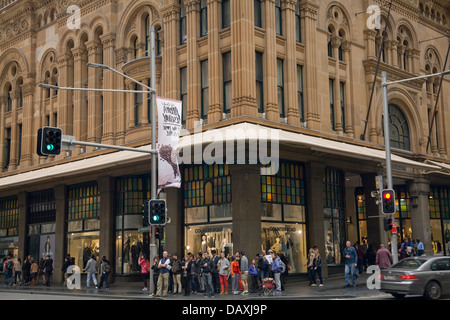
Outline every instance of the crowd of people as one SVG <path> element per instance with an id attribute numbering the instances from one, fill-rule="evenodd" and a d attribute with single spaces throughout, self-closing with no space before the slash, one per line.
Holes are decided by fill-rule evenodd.
<path id="1" fill-rule="evenodd" d="M 51 282 L 51 277 L 53 270 L 53 261 L 48 254 L 45 258 L 41 258 L 39 261 L 28 255 L 23 263 L 20 258 L 13 259 L 9 256 L 7 256 L 3 264 L 5 286 L 18 286 L 16 285 L 34 286 L 38 284 L 40 279 L 42 280 L 42 284 L 49 287 Z"/>
<path id="2" fill-rule="evenodd" d="M 156 297 L 165 297 L 169 294 L 183 294 L 187 297 L 191 294 L 203 294 L 207 297 L 213 297 L 217 294 L 224 295 L 231 294 L 236 295 L 262 292 L 262 286 L 265 278 L 273 278 L 275 283 L 275 294 L 281 293 L 285 288 L 285 280 L 288 270 L 287 258 L 281 253 L 276 253 L 271 250 L 258 254 L 252 259 L 247 258 L 245 251 L 237 251 L 229 260 L 223 252 L 219 255 L 213 250 L 210 252 L 188 253 L 183 257 L 179 257 L 177 253 L 170 254 L 164 250 L 162 257 L 156 256 L 152 262 L 148 261 L 144 253 L 140 255 L 139 262 L 144 286 L 143 290 L 147 292 L 150 270 L 153 270 L 154 291 L 150 295 Z"/>

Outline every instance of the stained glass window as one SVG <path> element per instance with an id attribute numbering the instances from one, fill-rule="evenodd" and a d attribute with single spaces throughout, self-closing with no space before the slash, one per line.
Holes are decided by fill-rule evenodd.
<path id="1" fill-rule="evenodd" d="M 44 223 L 49 222 L 54 222 L 56 219 L 56 204 L 53 190 L 47 190 L 43 191 L 34 193 L 30 193 L 28 201 L 28 224 Z"/>
<path id="2" fill-rule="evenodd" d="M 80 186 L 70 187 L 68 191 L 68 220 L 77 220 L 84 219 L 95 218 L 99 217 L 100 209 L 100 194 L 98 190 L 97 184 L 89 184 Z"/>
<path id="3" fill-rule="evenodd" d="M 116 196 L 117 194 L 116 203 L 116 209 L 117 207 L 116 215 L 138 214 L 142 214 L 142 206 L 145 200 L 151 198 L 150 191 L 150 176 L 136 176 L 132 177 L 124 177 L 116 179 Z"/>
<path id="4" fill-rule="evenodd" d="M 363 220 L 367 219 L 366 204 L 366 202 L 363 188 L 358 187 L 358 188 L 355 189 L 356 199 L 356 205 L 358 218 L 359 220 Z"/>
<path id="5" fill-rule="evenodd" d="M 261 175 L 261 190 L 262 202 L 305 205 L 305 188 L 304 169 L 303 164 L 291 162 L 281 162 L 278 172 L 274 175 Z"/>
<path id="6" fill-rule="evenodd" d="M 227 164 L 215 164 L 211 165 L 201 165 L 189 166 L 184 168 L 184 181 L 183 185 L 184 199 L 184 204 L 185 208 L 214 204 L 227 203 L 231 202 L 231 178 Z"/>
<path id="7" fill-rule="evenodd" d="M 429 195 L 429 210 L 431 219 L 439 219 L 441 218 L 446 219 L 450 219 L 450 208 L 449 204 L 450 194 L 450 187 L 444 187 L 432 186 Z"/>
<path id="8" fill-rule="evenodd" d="M 395 200 L 397 207 L 398 205 L 398 210 L 395 215 L 395 218 L 402 219 L 410 219 L 411 217 L 411 208 L 409 192 L 407 191 L 406 186 L 398 186 L 395 188 L 396 194 Z"/>
<path id="9" fill-rule="evenodd" d="M 18 226 L 19 212 L 19 207 L 17 198 L 12 198 L 8 199 L 0 200 L 0 228 L 2 229 L 15 228 Z"/>
<path id="10" fill-rule="evenodd" d="M 345 209 L 345 192 L 344 175 L 343 171 L 333 169 L 329 168 L 326 168 L 323 182 L 323 194 L 324 208 L 335 208 L 341 210 Z"/>

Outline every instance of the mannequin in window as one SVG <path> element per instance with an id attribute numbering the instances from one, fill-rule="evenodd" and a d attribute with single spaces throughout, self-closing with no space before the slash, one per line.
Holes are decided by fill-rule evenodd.
<path id="1" fill-rule="evenodd" d="M 90 248 L 88 243 L 86 243 L 84 244 L 83 257 L 83 268 L 85 268 L 88 260 L 89 260 L 92 254 L 92 252 L 91 248 Z"/>
<path id="2" fill-rule="evenodd" d="M 132 245 L 131 248 L 132 267 L 132 271 L 138 271 L 138 261 L 139 257 L 140 249 L 136 242 L 136 240 L 134 240 Z"/>
<path id="3" fill-rule="evenodd" d="M 280 243 L 280 239 L 278 236 L 276 239 L 276 243 L 273 244 L 271 248 L 271 250 L 272 250 L 276 253 L 280 251 L 282 251 L 282 244 Z"/>
<path id="4" fill-rule="evenodd" d="M 208 247 L 206 239 L 206 236 L 202 236 L 201 250 L 202 250 L 201 252 L 203 253 L 207 251 L 207 247 Z"/>

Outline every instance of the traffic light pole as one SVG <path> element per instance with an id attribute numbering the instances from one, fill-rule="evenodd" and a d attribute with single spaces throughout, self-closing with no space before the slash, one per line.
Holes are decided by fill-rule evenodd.
<path id="1" fill-rule="evenodd" d="M 383 71 L 382 74 L 382 80 L 381 82 L 383 98 L 383 108 L 384 136 L 385 143 L 386 161 L 386 167 L 387 185 L 387 189 L 393 189 L 392 169 L 391 162 L 391 157 L 390 134 L 389 118 L 388 99 L 387 88 L 388 84 L 387 79 L 387 72 Z M 398 263 L 397 237 L 397 233 L 391 233 L 391 248 L 393 263 Z M 392 223 L 395 223 L 395 212 L 392 216 Z"/>

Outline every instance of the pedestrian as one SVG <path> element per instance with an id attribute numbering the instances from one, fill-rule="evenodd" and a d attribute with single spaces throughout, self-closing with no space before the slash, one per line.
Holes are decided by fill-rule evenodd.
<path id="1" fill-rule="evenodd" d="M 198 288 L 197 292 L 201 293 L 205 291 L 205 279 L 202 274 L 203 273 L 202 270 L 203 254 L 202 252 L 198 252 L 197 255 L 197 259 L 196 263 L 198 279 Z"/>
<path id="2" fill-rule="evenodd" d="M 106 258 L 106 256 L 103 256 L 101 261 L 100 268 L 101 277 L 100 278 L 100 282 L 98 286 L 99 289 L 101 289 L 103 285 L 103 282 L 105 282 L 106 290 L 109 290 L 110 288 L 109 279 L 108 281 L 109 274 L 111 270 L 111 267 L 109 262 Z"/>
<path id="3" fill-rule="evenodd" d="M 197 256 L 193 254 L 191 256 L 192 261 L 191 268 L 191 283 L 192 293 L 197 293 L 199 289 L 199 277 L 197 261 Z"/>
<path id="4" fill-rule="evenodd" d="M 63 272 L 64 282 L 63 286 L 66 286 L 67 284 L 67 280 L 69 276 L 69 274 L 67 272 L 68 269 L 71 264 L 71 259 L 70 254 L 67 254 L 64 261 L 61 271 Z"/>
<path id="5" fill-rule="evenodd" d="M 96 273 L 97 269 L 97 262 L 93 253 L 88 261 L 85 268 L 84 267 L 83 271 L 87 271 L 87 289 L 91 288 L 90 287 L 90 283 L 91 277 L 93 281 L 96 289 L 98 289 L 98 284 L 95 273 Z"/>
<path id="6" fill-rule="evenodd" d="M 417 241 L 417 255 L 419 256 L 423 255 L 424 249 L 424 245 L 418 238 Z"/>
<path id="7" fill-rule="evenodd" d="M 141 275 L 144 285 L 143 291 L 147 291 L 148 289 L 148 284 L 150 273 L 150 260 L 149 262 L 146 258 L 146 255 L 143 253 L 142 252 L 138 259 L 138 265 L 140 265 L 141 269 Z"/>
<path id="8" fill-rule="evenodd" d="M 316 275 L 318 275 L 319 279 L 319 286 L 323 286 L 322 269 L 322 259 L 317 246 L 316 246 L 313 248 L 314 252 L 314 257 L 312 269 L 313 269 L 312 278 L 313 276 L 313 284 L 310 286 L 316 286 Z"/>
<path id="9" fill-rule="evenodd" d="M 241 251 L 240 253 L 241 257 L 240 261 L 241 261 L 240 265 L 241 275 L 241 281 L 243 290 L 242 295 L 248 295 L 248 281 L 249 269 L 249 265 L 248 260 L 245 254 L 245 251 Z"/>
<path id="10" fill-rule="evenodd" d="M 258 281 L 258 272 L 257 268 L 256 261 L 255 259 L 252 259 L 249 267 L 249 271 L 248 271 L 252 281 L 251 288 L 251 293 L 255 293 L 259 290 Z"/>
<path id="11" fill-rule="evenodd" d="M 281 262 L 282 264 L 280 257 L 278 257 L 276 253 L 271 250 L 268 251 L 271 252 L 272 258 L 272 271 L 273 273 L 276 286 L 275 294 L 276 293 L 277 294 L 281 293 L 281 281 L 280 276 L 281 272 L 284 272 L 281 267 Z"/>
<path id="12" fill-rule="evenodd" d="M 185 257 L 184 261 L 182 263 L 182 283 L 184 287 L 184 292 L 185 290 L 184 296 L 188 296 L 190 295 L 191 287 L 191 273 L 193 262 L 193 258 L 192 256 L 189 252 Z"/>
<path id="13" fill-rule="evenodd" d="M 230 264 L 229 260 L 225 257 L 225 252 L 221 252 L 220 257 L 220 259 L 218 263 L 219 265 L 219 275 L 221 290 L 220 294 L 222 295 L 224 294 L 228 294 L 228 277 L 230 273 Z"/>
<path id="14" fill-rule="evenodd" d="M 237 261 L 235 256 L 232 257 L 231 268 L 232 287 L 232 291 L 234 295 L 240 294 L 239 293 L 239 280 L 240 272 L 239 262 Z"/>
<path id="15" fill-rule="evenodd" d="M 26 287 L 27 286 L 30 284 L 30 275 L 31 261 L 31 257 L 32 256 L 28 255 L 25 260 L 22 267 L 23 275 L 23 281 Z"/>
<path id="16" fill-rule="evenodd" d="M 53 259 L 51 259 L 50 255 L 47 255 L 45 260 L 44 263 L 43 270 L 45 274 L 45 285 L 48 287 L 50 287 L 51 282 L 51 278 L 53 270 Z"/>
<path id="17" fill-rule="evenodd" d="M 22 265 L 21 260 L 22 259 L 19 258 L 15 259 L 13 267 L 14 279 L 14 285 L 17 286 L 17 277 L 19 280 L 19 287 L 22 283 L 22 278 L 21 280 L 22 270 Z"/>
<path id="18" fill-rule="evenodd" d="M 160 258 L 159 260 L 159 256 L 155 256 L 153 260 L 153 264 L 151 268 L 151 269 L 153 272 L 153 279 L 154 292 L 149 295 L 152 296 L 156 294 L 157 290 L 157 285 L 159 277 L 159 267 L 158 269 Z"/>
<path id="19" fill-rule="evenodd" d="M 241 276 L 242 276 L 240 272 L 239 274 L 238 280 L 239 286 L 239 293 L 241 293 L 243 288 L 242 285 Z M 240 269 L 241 263 L 240 253 L 238 250 L 235 255 L 236 259 L 237 263 L 238 261 L 239 267 Z"/>
<path id="20" fill-rule="evenodd" d="M 170 260 L 168 256 L 168 252 L 164 250 L 163 255 L 163 256 L 159 262 L 158 267 L 159 271 L 159 275 L 157 285 L 157 291 L 154 297 L 167 297 L 169 282 L 170 270 L 172 266 L 170 264 Z"/>
<path id="21" fill-rule="evenodd" d="M 357 286 L 356 285 L 356 274 L 357 260 L 358 258 L 357 253 L 354 247 L 352 246 L 350 241 L 346 241 L 346 247 L 344 248 L 345 268 L 345 277 L 346 287 L 350 287 L 350 282 L 353 287 Z"/>
<path id="22" fill-rule="evenodd" d="M 31 258 L 30 274 L 31 278 L 31 285 L 34 286 L 36 285 L 37 281 L 38 274 L 39 270 L 39 266 L 34 258 Z"/>
<path id="23" fill-rule="evenodd" d="M 36 284 L 40 283 L 39 282 L 39 278 L 42 277 L 43 284 L 44 286 L 46 282 L 44 268 L 44 264 L 45 262 L 43 258 L 40 258 L 39 263 L 39 269 L 36 281 Z"/>
<path id="24" fill-rule="evenodd" d="M 215 295 L 215 291 L 212 283 L 212 279 L 213 263 L 210 257 L 208 252 L 204 252 L 204 258 L 202 262 L 203 275 L 205 279 L 205 292 L 204 296 L 207 297 L 214 297 Z"/>
<path id="25" fill-rule="evenodd" d="M 177 293 L 181 294 L 182 292 L 181 275 L 183 271 L 181 267 L 181 262 L 178 258 L 178 254 L 174 253 L 172 257 L 172 270 L 171 268 L 173 280 L 173 290 L 172 294 L 177 294 Z"/>
<path id="26" fill-rule="evenodd" d="M 368 265 L 372 265 L 376 264 L 376 252 L 373 244 L 369 244 L 366 256 L 367 256 L 367 261 Z"/>
<path id="27" fill-rule="evenodd" d="M 212 256 L 211 259 L 213 264 L 212 277 L 212 281 L 215 292 L 216 293 L 220 293 L 220 281 L 219 276 L 218 263 L 220 259 L 220 257 L 216 254 L 216 250 L 212 248 L 211 252 Z"/>
<path id="28" fill-rule="evenodd" d="M 286 281 L 286 277 L 288 276 L 288 260 L 287 258 L 281 250 L 280 252 L 279 250 L 278 255 L 283 263 L 285 267 L 284 266 L 284 271 L 280 273 L 281 288 L 281 292 L 285 290 Z"/>
<path id="29" fill-rule="evenodd" d="M 3 268 L 5 276 L 5 286 L 9 286 L 8 285 L 12 286 L 13 284 L 12 276 L 14 265 L 13 261 L 12 261 L 10 256 L 7 256 L 3 266 Z"/>
<path id="30" fill-rule="evenodd" d="M 308 253 L 307 260 L 305 263 L 305 264 L 307 267 L 307 272 L 309 280 L 309 286 L 312 286 L 313 283 L 315 283 L 315 278 L 313 281 L 313 264 L 315 255 L 314 254 L 314 249 L 312 248 L 310 248 Z"/>
<path id="31" fill-rule="evenodd" d="M 356 242 L 355 244 L 355 248 L 357 252 L 358 257 L 357 264 L 357 269 L 358 275 L 362 274 L 363 273 L 364 259 L 364 249 L 360 246 L 359 242 Z"/>
<path id="32" fill-rule="evenodd" d="M 265 254 L 265 252 L 261 252 L 263 253 L 259 256 L 258 263 L 258 268 L 260 272 L 260 279 L 261 285 L 264 281 L 264 279 L 269 277 L 269 263 Z"/>
<path id="33" fill-rule="evenodd" d="M 385 248 L 384 244 L 380 244 L 380 248 L 378 250 L 376 254 L 376 265 L 381 269 L 385 269 L 390 267 L 391 265 L 392 256 L 390 252 Z"/>

